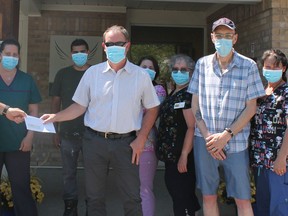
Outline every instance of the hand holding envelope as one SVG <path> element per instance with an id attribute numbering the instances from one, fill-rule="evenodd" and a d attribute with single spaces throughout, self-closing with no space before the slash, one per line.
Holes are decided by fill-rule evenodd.
<path id="1" fill-rule="evenodd" d="M 55 128 L 53 124 L 54 123 L 49 123 L 43 124 L 44 120 L 43 120 L 39 118 L 27 115 L 25 118 L 25 122 L 27 130 L 35 131 L 39 132 L 50 133 L 56 133 Z"/>

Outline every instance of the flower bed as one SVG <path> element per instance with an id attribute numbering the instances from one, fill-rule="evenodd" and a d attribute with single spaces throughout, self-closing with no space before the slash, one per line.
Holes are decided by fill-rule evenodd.
<path id="1" fill-rule="evenodd" d="M 11 184 L 8 178 L 6 177 L 4 178 L 2 178 L 0 186 L 1 205 L 2 208 L 7 208 L 5 209 L 12 208 L 13 208 L 14 204 L 13 203 L 13 199 L 11 187 Z M 41 203 L 43 201 L 44 195 L 44 194 L 41 189 L 42 188 L 40 179 L 39 178 L 35 176 L 31 176 L 30 184 L 32 195 L 34 199 L 37 203 Z"/>

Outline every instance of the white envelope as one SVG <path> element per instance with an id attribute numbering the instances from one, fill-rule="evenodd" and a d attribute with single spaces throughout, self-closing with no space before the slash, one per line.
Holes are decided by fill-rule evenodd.
<path id="1" fill-rule="evenodd" d="M 39 132 L 52 133 L 56 133 L 55 128 L 53 124 L 54 123 L 49 123 L 43 124 L 43 120 L 39 118 L 27 115 L 25 118 L 25 122 L 27 130 L 35 131 Z"/>

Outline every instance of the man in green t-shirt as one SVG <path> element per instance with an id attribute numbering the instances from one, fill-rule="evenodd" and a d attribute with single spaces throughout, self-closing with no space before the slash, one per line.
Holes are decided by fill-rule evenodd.
<path id="1" fill-rule="evenodd" d="M 54 144 L 60 148 L 61 152 L 63 167 L 63 179 L 64 189 L 63 198 L 65 205 L 65 210 L 63 216 L 77 216 L 77 206 L 78 202 L 77 185 L 77 163 L 80 152 L 82 152 L 82 136 L 85 128 L 84 124 L 83 115 L 73 120 L 64 122 L 56 126 L 58 132 L 54 137 Z M 87 42 L 82 39 L 75 39 L 71 45 L 71 56 L 73 63 L 73 65 L 63 68 L 57 72 L 51 91 L 52 100 L 51 111 L 54 113 L 66 108 L 73 103 L 72 97 L 84 73 L 90 66 L 87 62 L 88 59 L 89 49 Z"/>

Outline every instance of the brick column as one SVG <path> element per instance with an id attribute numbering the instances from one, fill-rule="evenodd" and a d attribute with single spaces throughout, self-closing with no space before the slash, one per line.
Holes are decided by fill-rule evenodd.
<path id="1" fill-rule="evenodd" d="M 1 40 L 12 37 L 16 39 L 18 39 L 19 24 L 19 14 L 20 4 L 20 0 L 0 0 L 0 6 L 1 4 L 0 11 L 0 40 Z"/>

